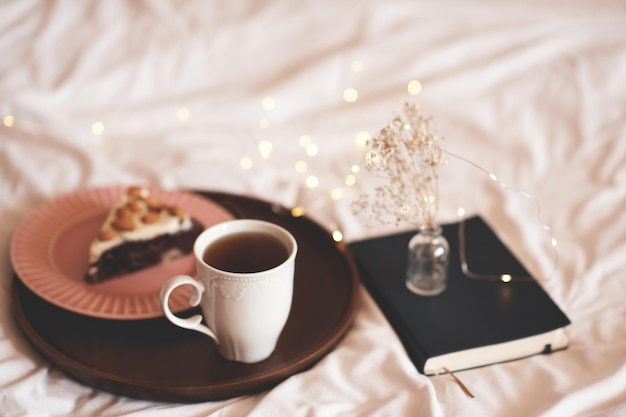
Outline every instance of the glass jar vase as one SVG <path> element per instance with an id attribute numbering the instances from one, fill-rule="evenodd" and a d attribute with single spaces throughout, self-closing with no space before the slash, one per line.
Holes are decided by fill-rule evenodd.
<path id="1" fill-rule="evenodd" d="M 438 226 L 436 228 L 428 227 L 422 227 L 419 231 L 410 241 L 408 245 L 408 261 L 406 277 L 406 286 L 413 292 L 419 295 L 428 296 L 438 295 L 444 291 L 447 285 L 448 266 L 449 256 L 449 245 L 446 239 L 442 234 L 442 228 Z"/>

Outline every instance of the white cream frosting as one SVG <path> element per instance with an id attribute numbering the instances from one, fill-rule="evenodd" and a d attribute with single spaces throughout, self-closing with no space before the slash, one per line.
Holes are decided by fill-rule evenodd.
<path id="1" fill-rule="evenodd" d="M 172 215 L 168 209 L 163 209 L 158 212 L 158 219 L 151 223 L 146 223 L 141 220 L 149 211 L 147 205 L 143 202 L 141 198 L 148 197 L 147 190 L 142 189 L 142 193 L 140 198 L 129 196 L 125 196 L 109 213 L 102 227 L 102 230 L 112 229 L 116 232 L 115 236 L 108 240 L 101 240 L 97 237 L 91 242 L 89 253 L 89 263 L 91 264 L 99 258 L 102 253 L 120 244 L 130 241 L 141 241 L 148 240 L 160 235 L 167 234 L 173 234 L 181 231 L 190 229 L 192 226 L 191 218 L 186 213 L 181 216 Z M 136 201 L 140 202 L 141 210 L 132 213 L 131 218 L 134 225 L 134 229 L 129 231 L 114 230 L 113 223 L 116 219 L 118 209 L 125 207 L 130 201 Z"/>

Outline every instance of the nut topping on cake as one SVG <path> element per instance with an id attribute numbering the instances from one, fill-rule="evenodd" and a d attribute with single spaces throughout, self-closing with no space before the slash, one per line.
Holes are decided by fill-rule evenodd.
<path id="1" fill-rule="evenodd" d="M 135 213 L 141 212 L 143 208 L 141 204 L 137 201 L 129 201 L 126 205 L 125 207 L 132 212 Z"/>
<path id="2" fill-rule="evenodd" d="M 144 200 L 147 206 L 150 211 L 158 211 L 162 210 L 164 206 L 162 202 L 153 197 L 146 197 Z"/>
<path id="3" fill-rule="evenodd" d="M 131 186 L 133 187 L 129 187 L 127 191 L 127 195 L 131 197 L 143 197 L 147 195 L 147 191 L 145 188 L 138 186 Z"/>
<path id="4" fill-rule="evenodd" d="M 118 218 L 114 220 L 111 224 L 111 225 L 115 230 L 122 231 L 131 231 L 135 229 L 135 224 L 132 218 L 133 217 L 125 217 L 119 218 L 118 216 Z"/>
<path id="5" fill-rule="evenodd" d="M 116 210 L 116 218 L 119 219 L 128 219 L 132 217 L 133 213 L 130 209 L 125 206 L 121 207 Z"/>
<path id="6" fill-rule="evenodd" d="M 138 186 L 128 188 L 117 204 L 111 208 L 101 228 L 90 245 L 89 252 L 89 264 L 84 279 L 90 283 L 100 282 L 136 271 L 182 255 L 191 253 L 195 239 L 203 229 L 202 225 L 191 217 L 178 205 L 164 202 L 150 195 L 150 189 Z"/>
<path id="7" fill-rule="evenodd" d="M 141 219 L 143 223 L 150 224 L 157 222 L 159 219 L 159 213 L 157 212 L 151 211 L 153 212 L 149 212 L 144 216 Z"/>
<path id="8" fill-rule="evenodd" d="M 110 229 L 106 229 L 99 232 L 97 239 L 101 241 L 107 241 L 112 239 L 116 236 L 116 232 L 114 230 Z"/>
<path id="9" fill-rule="evenodd" d="M 170 214 L 171 214 L 178 217 L 184 217 L 185 213 L 185 211 L 179 206 L 176 205 L 169 207 L 169 209 Z"/>

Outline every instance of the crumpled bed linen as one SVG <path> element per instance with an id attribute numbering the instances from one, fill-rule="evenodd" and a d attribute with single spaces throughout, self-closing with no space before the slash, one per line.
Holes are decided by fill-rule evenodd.
<path id="1" fill-rule="evenodd" d="M 626 29 L 626 5 L 621 1 L 546 1 L 540 0 L 444 2 L 408 1 L 229 1 L 21 1 L 0 2 L 0 415 L 5 416 L 395 416 L 626 416 Z M 485 218 L 572 321 L 567 350 L 457 373 L 476 398 L 469 399 L 448 375 L 426 377 L 417 372 L 380 309 L 364 288 L 354 323 L 340 343 L 314 367 L 289 378 L 268 391 L 222 401 L 186 404 L 147 401 L 117 396 L 76 382 L 42 357 L 26 340 L 12 317 L 10 243 L 13 232 L 32 210 L 50 199 L 83 188 L 110 185 L 149 184 L 171 189 L 219 190 L 266 199 L 289 207 L 300 206 L 327 230 L 341 230 L 345 242 L 397 231 L 392 225 L 368 229 L 351 211 L 351 203 L 371 185 L 353 166 L 363 167 L 364 140 L 375 135 L 409 100 L 434 117 L 446 150 L 467 160 L 450 157 L 440 174 L 440 221 L 455 221 L 459 207 Z M 548 225 L 558 243 L 556 268 L 550 239 L 542 225 Z"/>

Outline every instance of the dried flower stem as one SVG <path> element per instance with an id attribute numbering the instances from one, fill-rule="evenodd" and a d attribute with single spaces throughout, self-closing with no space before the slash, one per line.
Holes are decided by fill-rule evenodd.
<path id="1" fill-rule="evenodd" d="M 369 150 L 366 157 L 367 170 L 378 174 L 387 180 L 385 184 L 375 188 L 373 195 L 361 195 L 353 204 L 353 211 L 359 216 L 365 216 L 370 225 L 395 223 L 399 225 L 404 223 L 429 228 L 436 228 L 436 216 L 438 209 L 438 169 L 444 162 L 443 152 L 438 142 L 444 138 L 434 132 L 434 123 L 432 118 L 423 116 L 414 104 L 405 103 L 402 115 L 397 115 L 380 131 L 379 135 L 369 140 L 367 144 Z"/>

